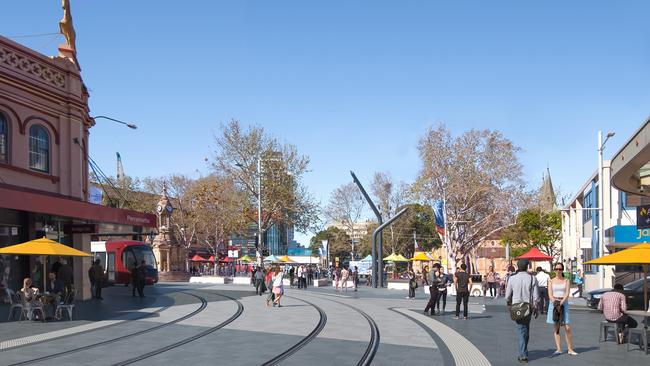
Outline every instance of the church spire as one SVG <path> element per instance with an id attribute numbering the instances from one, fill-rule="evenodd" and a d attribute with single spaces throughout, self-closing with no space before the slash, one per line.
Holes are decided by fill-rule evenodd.
<path id="1" fill-rule="evenodd" d="M 540 202 L 539 202 L 541 210 L 545 212 L 551 212 L 557 208 L 556 203 L 556 197 L 551 179 L 549 166 L 547 167 L 547 171 L 543 179 L 542 185 L 540 191 Z"/>

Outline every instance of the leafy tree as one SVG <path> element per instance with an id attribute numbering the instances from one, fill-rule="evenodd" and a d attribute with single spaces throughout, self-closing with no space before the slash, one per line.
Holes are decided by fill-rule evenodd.
<path id="1" fill-rule="evenodd" d="M 545 212 L 538 208 L 531 208 L 522 211 L 517 215 L 515 225 L 509 227 L 503 231 L 501 238 L 503 243 L 509 243 L 511 246 L 511 255 L 514 257 L 521 255 L 533 247 L 538 247 L 541 251 L 558 261 L 561 252 L 560 241 L 562 233 L 562 224 L 560 211 Z"/>
<path id="2" fill-rule="evenodd" d="M 422 168 L 416 183 L 416 190 L 424 201 L 432 203 L 436 200 L 446 201 L 446 225 L 448 237 L 444 240 L 454 269 L 457 262 L 467 258 L 481 241 L 513 224 L 516 213 L 524 204 L 524 183 L 522 179 L 522 166 L 517 155 L 521 150 L 498 131 L 488 130 L 470 130 L 457 137 L 453 137 L 448 129 L 443 124 L 431 129 L 420 139 L 418 148 L 422 163 Z"/>
<path id="3" fill-rule="evenodd" d="M 330 258 L 333 262 L 333 257 L 347 258 L 349 255 L 349 246 L 350 238 L 345 231 L 333 226 L 327 227 L 327 229 L 320 231 L 310 239 L 310 247 L 313 253 L 317 255 L 319 248 L 322 248 L 322 240 L 327 240 L 329 248 Z"/>
<path id="4" fill-rule="evenodd" d="M 409 204 L 398 208 L 398 212 L 405 208 L 410 209 L 394 223 L 394 234 L 396 243 L 395 252 L 403 255 L 407 257 L 412 257 L 415 250 L 415 240 L 417 240 L 419 251 L 428 251 L 435 248 L 439 248 L 442 244 L 436 230 L 435 219 L 432 208 L 429 206 L 418 204 Z M 385 251 L 384 255 L 392 254 Z M 383 234 L 388 236 L 388 233 Z"/>

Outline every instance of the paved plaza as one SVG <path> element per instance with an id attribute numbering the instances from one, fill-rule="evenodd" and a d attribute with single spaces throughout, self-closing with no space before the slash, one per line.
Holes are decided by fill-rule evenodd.
<path id="1" fill-rule="evenodd" d="M 79 304 L 75 320 L 54 322 L 3 322 L 0 326 L 0 365 L 147 365 L 152 364 L 175 365 L 186 364 L 266 365 L 516 365 L 516 341 L 513 323 L 509 320 L 503 300 L 471 298 L 470 320 L 454 320 L 451 311 L 456 299 L 450 297 L 445 315 L 433 317 L 422 314 L 427 298 L 419 291 L 415 300 L 404 299 L 405 292 L 361 287 L 358 292 L 336 294 L 331 288 L 287 289 L 282 308 L 267 308 L 263 297 L 255 295 L 252 287 L 243 285 L 215 285 L 161 284 L 148 288 L 146 298 L 132 298 L 129 288 L 118 286 L 106 289 L 104 302 L 88 301 Z M 554 349 L 551 327 L 540 318 L 533 321 L 530 347 L 531 365 L 648 365 L 650 357 L 635 349 L 627 353 L 627 347 L 613 342 L 598 343 L 598 328 L 601 315 L 576 304 L 571 316 L 575 332 L 575 346 L 578 356 L 563 355 L 552 357 Z M 4 321 L 7 317 L 8 306 L 2 305 L 0 313 Z"/>

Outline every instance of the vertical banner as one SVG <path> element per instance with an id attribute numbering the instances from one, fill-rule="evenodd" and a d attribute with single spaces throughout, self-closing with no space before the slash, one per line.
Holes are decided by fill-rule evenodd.
<path id="1" fill-rule="evenodd" d="M 435 221 L 437 232 L 442 236 L 444 236 L 445 232 L 445 228 L 444 207 L 444 202 L 441 200 L 436 200 L 434 203 L 433 210 L 435 217 Z"/>

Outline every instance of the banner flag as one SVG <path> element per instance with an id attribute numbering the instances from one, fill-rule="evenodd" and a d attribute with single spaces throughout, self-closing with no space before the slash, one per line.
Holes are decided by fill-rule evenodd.
<path id="1" fill-rule="evenodd" d="M 442 200 L 438 200 L 434 202 L 433 212 L 434 210 L 436 228 L 438 232 L 441 236 L 444 236 L 445 232 L 445 226 L 444 207 L 444 203 Z"/>

